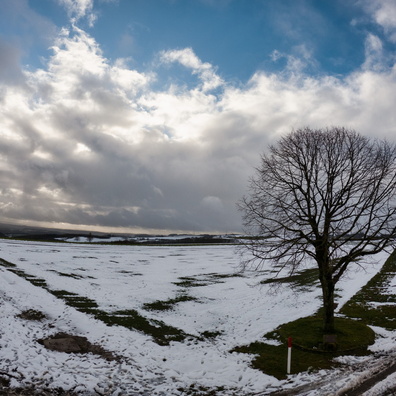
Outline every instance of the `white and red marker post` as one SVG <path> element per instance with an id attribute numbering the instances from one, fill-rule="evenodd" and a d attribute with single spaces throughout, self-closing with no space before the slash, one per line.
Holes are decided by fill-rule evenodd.
<path id="1" fill-rule="evenodd" d="M 288 348 L 287 365 L 287 374 L 290 374 L 291 370 L 291 359 L 292 341 L 292 337 L 288 337 Z"/>

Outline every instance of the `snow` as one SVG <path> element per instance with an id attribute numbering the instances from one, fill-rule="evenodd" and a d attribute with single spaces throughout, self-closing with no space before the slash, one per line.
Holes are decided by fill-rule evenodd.
<path id="1" fill-rule="evenodd" d="M 91 245 L 0 240 L 0 258 L 15 264 L 26 273 L 45 280 L 50 290 L 66 290 L 94 300 L 103 311 L 110 312 L 125 309 L 134 309 L 147 318 L 160 320 L 196 337 L 206 331 L 221 333 L 215 338 L 200 340 L 189 338 L 182 342 L 173 342 L 166 346 L 159 346 L 150 336 L 119 326 L 108 326 L 102 322 L 69 306 L 43 288 L 33 285 L 25 279 L 0 266 L 0 313 L 1 317 L 0 340 L 0 372 L 12 373 L 11 385 L 72 389 L 77 392 L 96 392 L 107 395 L 183 395 L 179 389 L 195 384 L 210 388 L 225 387 L 218 395 L 250 395 L 254 393 L 293 388 L 329 377 L 329 371 L 292 375 L 285 381 L 280 381 L 249 366 L 253 356 L 229 352 L 235 347 L 263 339 L 263 335 L 281 324 L 313 313 L 320 307 L 320 288 L 314 286 L 303 291 L 291 290 L 286 284 L 274 294 L 269 284 L 257 286 L 257 274 L 247 272 L 238 277 L 239 259 L 234 247 L 229 245 L 168 247 Z M 36 341 L 60 331 L 86 337 L 90 341 L 124 358 L 120 361 L 107 361 L 96 355 L 68 354 L 47 350 Z M 357 268 L 339 284 L 340 306 L 344 303 L 380 269 L 387 256 L 382 252 L 364 271 Z M 177 304 L 172 311 L 149 311 L 142 307 L 146 303 L 174 298 L 184 292 L 196 299 Z M 394 350 L 395 333 L 376 328 L 378 339 L 372 350 L 383 352 Z M 48 319 L 41 322 L 20 319 L 16 315 L 27 309 L 36 309 L 46 314 Z M 337 371 L 337 381 L 343 378 L 346 384 L 359 373 Z M 185 277 L 200 283 L 200 287 L 183 287 L 177 284 Z M 344 358 L 348 365 L 361 364 L 361 359 Z"/>
<path id="2" fill-rule="evenodd" d="M 385 393 L 390 396 L 392 394 L 386 392 L 390 390 L 391 388 L 395 393 L 396 391 L 395 385 L 396 383 L 396 373 L 393 373 L 384 380 L 375 385 L 375 386 L 365 393 L 364 396 L 376 396 L 381 395 Z"/>

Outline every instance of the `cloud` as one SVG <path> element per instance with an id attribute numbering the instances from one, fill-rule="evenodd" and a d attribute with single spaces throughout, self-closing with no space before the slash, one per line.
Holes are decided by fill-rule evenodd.
<path id="1" fill-rule="evenodd" d="M 20 82 L 23 78 L 23 74 L 20 66 L 20 62 L 21 54 L 20 50 L 10 45 L 6 42 L 0 38 L 0 80 L 5 82 L 14 83 Z"/>
<path id="2" fill-rule="evenodd" d="M 374 21 L 380 26 L 382 27 L 389 40 L 395 43 L 396 41 L 396 3 L 392 0 L 361 0 L 360 4 L 361 3 L 365 9 L 371 16 Z"/>
<path id="3" fill-rule="evenodd" d="M 162 62 L 167 63 L 179 62 L 183 66 L 187 68 L 191 69 L 194 74 L 197 74 L 202 82 L 202 87 L 201 87 L 203 91 L 209 91 L 220 87 L 223 83 L 222 79 L 217 75 L 215 71 L 213 66 L 209 63 L 203 62 L 199 59 L 191 48 L 187 48 L 180 50 L 175 50 L 163 51 L 160 57 Z"/>
<path id="4" fill-rule="evenodd" d="M 33 71 L 19 69 L 12 80 L 0 78 L 0 165 L 0 207 L 4 220 L 78 225 L 170 231 L 223 232 L 240 231 L 241 221 L 234 204 L 244 194 L 248 179 L 262 152 L 281 135 L 301 126 L 323 127 L 337 125 L 353 128 L 366 135 L 395 140 L 394 104 L 396 100 L 396 66 L 381 66 L 381 41 L 374 35 L 367 37 L 366 62 L 357 70 L 343 78 L 325 76 L 309 77 L 302 68 L 294 68 L 292 73 L 271 74 L 261 71 L 256 72 L 247 84 L 235 86 L 222 80 L 217 74 L 215 66 L 201 60 L 191 48 L 161 52 L 162 65 L 175 63 L 198 78 L 196 85 L 190 87 L 173 85 L 165 89 L 154 88 L 158 77 L 154 71 L 140 72 L 129 67 L 126 59 L 110 60 L 106 58 L 97 42 L 83 30 L 75 26 L 61 31 L 52 48 L 53 53 L 43 68 Z M 18 61 L 18 52 L 6 43 L 0 43 L 9 55 L 1 60 L 10 74 Z M 300 50 L 303 63 L 310 59 L 310 53 Z"/>
<path id="5" fill-rule="evenodd" d="M 383 49 L 383 45 L 381 39 L 377 36 L 373 34 L 368 34 L 365 41 L 365 61 L 363 65 L 364 69 L 374 70 L 378 70 L 378 71 L 382 70 L 387 67 L 386 62 L 385 55 Z"/>
<path id="6" fill-rule="evenodd" d="M 292 75 L 294 74 L 299 75 L 307 72 L 312 69 L 316 71 L 318 68 L 318 63 L 315 59 L 312 52 L 304 43 L 293 48 L 293 54 L 283 53 L 277 50 L 273 51 L 270 56 L 272 61 L 276 62 L 285 58 L 286 64 L 285 68 L 281 73 Z"/>
<path id="7" fill-rule="evenodd" d="M 88 19 L 89 26 L 93 26 L 97 18 L 96 14 L 93 11 L 93 0 L 58 0 L 59 4 L 65 7 L 71 20 L 72 24 L 76 23 L 81 19 L 85 17 Z"/>

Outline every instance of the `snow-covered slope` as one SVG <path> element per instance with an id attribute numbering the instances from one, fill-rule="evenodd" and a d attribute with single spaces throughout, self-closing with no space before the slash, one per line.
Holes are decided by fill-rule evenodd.
<path id="1" fill-rule="evenodd" d="M 72 389 L 76 392 L 97 392 L 104 395 L 182 395 L 193 384 L 217 390 L 217 394 L 236 395 L 269 394 L 277 390 L 295 388 L 330 375 L 325 372 L 289 376 L 288 381 L 280 381 L 250 367 L 251 356 L 229 352 L 236 346 L 260 340 L 264 334 L 281 324 L 313 313 L 320 307 L 320 289 L 314 286 L 308 290 L 292 290 L 286 285 L 274 295 L 266 284 L 254 287 L 260 279 L 256 273 L 239 274 L 238 258 L 232 246 L 185 246 L 177 247 L 111 246 L 29 242 L 0 240 L 0 258 L 16 265 L 24 276 L 19 276 L 0 265 L 0 373 L 8 373 L 12 386 L 27 386 Z M 191 335 L 181 342 L 173 342 L 165 346 L 158 345 L 149 335 L 120 326 L 109 326 L 89 315 L 80 312 L 52 294 L 48 290 L 64 290 L 95 301 L 100 309 L 109 313 L 119 310 L 135 310 L 148 319 L 160 320 Z M 69 354 L 46 350 L 37 340 L 60 331 L 86 337 L 91 341 L 123 358 L 119 361 L 107 361 L 95 355 Z M 357 271 L 340 283 L 341 302 L 345 301 L 365 284 L 382 265 L 388 255 L 380 253 L 365 271 Z M 175 304 L 172 310 L 154 311 L 143 308 L 146 303 L 173 299 L 181 294 L 188 295 L 194 299 Z M 378 351 L 389 351 L 394 348 L 395 334 L 377 329 L 381 336 L 373 348 Z M 28 321 L 15 316 L 26 309 L 37 309 L 48 316 L 44 321 Z M 26 275 L 45 280 L 47 289 L 34 285 L 26 279 Z M 346 367 L 343 372 L 345 377 L 344 385 L 355 378 L 355 373 Z M 213 338 L 198 338 L 205 332 L 217 333 Z M 361 359 L 349 359 L 347 363 L 351 365 L 361 363 Z"/>

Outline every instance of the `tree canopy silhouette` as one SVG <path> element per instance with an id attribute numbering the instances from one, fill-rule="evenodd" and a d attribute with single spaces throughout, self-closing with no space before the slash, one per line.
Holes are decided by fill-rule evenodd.
<path id="1" fill-rule="evenodd" d="M 251 237 L 245 240 L 243 266 L 254 264 L 256 269 L 266 264 L 288 269 L 293 274 L 309 257 L 316 262 L 323 295 L 324 331 L 328 333 L 334 332 L 334 294 L 335 286 L 351 264 L 361 265 L 365 257 L 379 252 L 394 245 L 396 233 L 396 207 L 395 203 L 396 181 L 396 146 L 384 140 L 374 140 L 342 127 L 334 127 L 325 129 L 304 128 L 296 130 L 281 138 L 277 144 L 269 147 L 269 153 L 261 156 L 261 164 L 250 181 L 248 193 L 238 204 L 242 212 L 245 231 Z"/>

